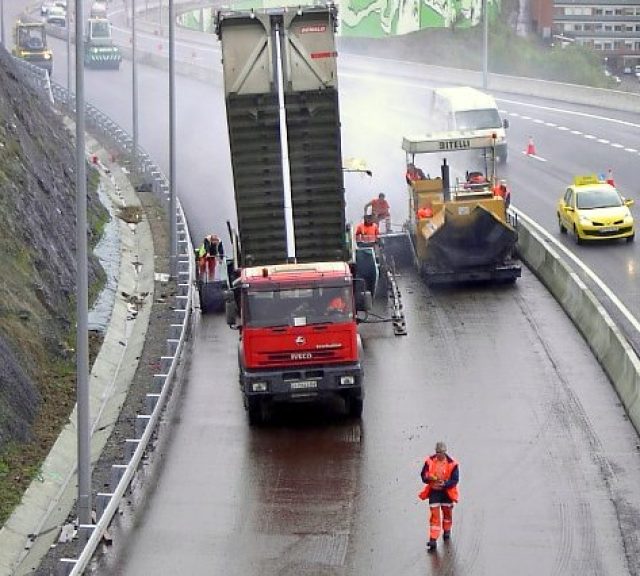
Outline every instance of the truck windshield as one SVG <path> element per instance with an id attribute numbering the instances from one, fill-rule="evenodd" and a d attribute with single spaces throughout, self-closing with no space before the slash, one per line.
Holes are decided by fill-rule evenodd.
<path id="1" fill-rule="evenodd" d="M 500 117 L 496 109 L 480 109 L 476 110 L 461 111 L 455 113 L 457 129 L 460 130 L 475 130 L 501 128 L 502 124 Z"/>
<path id="2" fill-rule="evenodd" d="M 294 326 L 329 323 L 342 323 L 351 321 L 354 316 L 351 286 L 334 287 L 330 286 L 319 286 L 311 288 L 284 289 L 271 291 L 251 291 L 247 293 L 244 306 L 244 324 L 249 327 Z"/>

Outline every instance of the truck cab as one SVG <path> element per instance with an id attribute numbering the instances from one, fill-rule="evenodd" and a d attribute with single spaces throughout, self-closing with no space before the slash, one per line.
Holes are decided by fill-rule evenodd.
<path id="1" fill-rule="evenodd" d="M 354 281 L 349 266 L 343 262 L 324 262 L 307 264 L 287 264 L 245 268 L 235 286 L 235 297 L 227 302 L 227 321 L 231 324 L 236 322 L 236 310 L 240 312 L 239 328 L 241 332 L 238 355 L 241 388 L 250 423 L 260 423 L 267 415 L 271 405 L 280 402 L 310 402 L 333 396 L 342 397 L 349 415 L 360 417 L 363 405 L 363 371 L 360 361 L 361 345 L 356 322 L 356 308 L 361 306 L 363 283 Z"/>

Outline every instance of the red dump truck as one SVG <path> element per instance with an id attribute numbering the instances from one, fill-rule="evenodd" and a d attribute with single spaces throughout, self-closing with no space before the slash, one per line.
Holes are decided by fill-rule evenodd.
<path id="1" fill-rule="evenodd" d="M 355 245 L 350 226 L 346 223 L 335 47 L 336 6 L 304 6 L 294 10 L 219 11 L 216 16 L 216 29 L 222 48 L 225 97 L 238 228 L 232 232 L 234 270 L 233 288 L 227 296 L 227 322 L 241 331 L 238 352 L 240 386 L 251 425 L 265 420 L 275 402 L 308 402 L 336 396 L 344 400 L 347 413 L 358 418 L 363 410 L 363 373 L 356 313 L 371 306 L 371 296 L 362 280 L 355 278 Z"/>

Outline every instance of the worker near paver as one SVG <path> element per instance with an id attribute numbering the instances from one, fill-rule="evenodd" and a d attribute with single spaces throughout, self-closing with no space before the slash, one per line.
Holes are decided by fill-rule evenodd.
<path id="1" fill-rule="evenodd" d="M 429 204 L 419 208 L 416 213 L 417 219 L 419 220 L 432 218 L 433 216 L 433 210 L 430 204 Z"/>
<path id="2" fill-rule="evenodd" d="M 427 178 L 421 168 L 416 167 L 413 163 L 408 163 L 405 178 L 407 183 L 409 186 L 413 182 L 419 180 L 423 180 Z"/>
<path id="3" fill-rule="evenodd" d="M 508 188 L 505 181 L 502 180 L 494 186 L 493 191 L 494 196 L 498 196 L 502 198 L 505 204 L 505 208 L 508 208 L 510 204 L 511 196 L 510 190 Z"/>
<path id="4" fill-rule="evenodd" d="M 374 243 L 378 240 L 379 232 L 378 225 L 374 221 L 372 215 L 366 214 L 363 221 L 359 223 L 355 231 L 356 241 L 364 243 Z"/>
<path id="5" fill-rule="evenodd" d="M 390 207 L 384 193 L 380 193 L 377 198 L 375 198 L 365 204 L 364 209 L 365 215 L 371 207 L 371 213 L 375 223 L 379 226 L 381 221 L 385 221 L 385 232 L 391 232 L 391 226 Z"/>
<path id="6" fill-rule="evenodd" d="M 444 540 L 449 540 L 451 536 L 453 505 L 458 502 L 459 496 L 458 492 L 459 470 L 458 464 L 452 457 L 447 454 L 447 447 L 444 441 L 438 441 L 435 447 L 435 453 L 426 459 L 420 474 L 425 486 L 419 494 L 421 500 L 428 500 L 430 510 L 428 550 L 433 552 L 437 546 L 437 540 L 441 533 Z"/>

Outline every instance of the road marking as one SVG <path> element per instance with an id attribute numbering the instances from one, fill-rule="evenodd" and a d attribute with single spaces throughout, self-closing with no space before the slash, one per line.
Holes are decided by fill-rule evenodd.
<path id="1" fill-rule="evenodd" d="M 530 158 L 532 158 L 541 162 L 546 162 L 548 161 L 544 158 L 534 154 L 528 154 L 527 151 L 522 151 L 522 154 Z"/>

